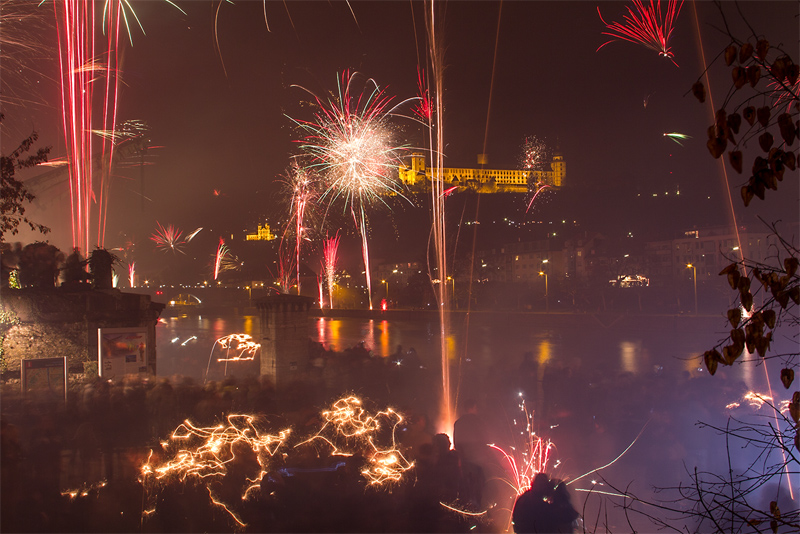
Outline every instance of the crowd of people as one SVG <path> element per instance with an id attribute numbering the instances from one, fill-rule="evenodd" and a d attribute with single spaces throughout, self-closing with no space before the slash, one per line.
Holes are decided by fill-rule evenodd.
<path id="1" fill-rule="evenodd" d="M 549 402 L 537 405 L 538 424 L 549 429 L 574 473 L 601 465 L 620 453 L 617 434 L 636 434 L 642 414 L 659 419 L 661 412 L 601 394 L 604 376 L 589 376 L 579 367 L 542 366 L 528 354 L 507 369 L 481 371 L 467 361 L 460 370 L 462 395 L 452 436 L 437 433 L 440 379 L 436 363 L 400 346 L 390 358 L 376 358 L 361 344 L 339 354 L 315 345 L 305 378 L 278 392 L 267 379 L 227 377 L 206 383 L 184 377 L 108 381 L 76 377 L 71 380 L 66 400 L 19 394 L 19 381 L 2 383 L 2 462 L 2 506 L 1 531 L 230 531 L 404 531 L 408 532 L 503 531 L 513 528 L 516 532 L 569 531 L 570 506 L 560 507 L 566 486 L 556 478 L 533 488 L 514 506 L 513 490 L 498 480 L 509 476 L 497 454 L 486 445 L 509 440 L 498 429 L 509 423 L 495 417 L 499 395 L 521 392 L 533 403 L 544 396 Z M 406 417 L 397 432 L 398 447 L 414 466 L 398 483 L 369 487 L 360 471 L 357 456 L 345 461 L 319 449 L 313 454 L 292 448 L 286 461 L 261 480 L 260 490 L 236 502 L 234 513 L 247 527 L 210 499 L 206 481 L 188 478 L 182 483 L 143 484 L 140 468 L 181 423 L 187 419 L 199 427 L 219 424 L 230 413 L 258 414 L 259 423 L 270 429 L 292 428 L 294 436 L 310 436 L 321 426 L 320 411 L 349 391 L 381 408 L 391 406 Z M 569 383 L 579 383 L 595 392 L 597 404 L 620 403 L 616 410 L 584 410 L 569 397 Z M 644 389 L 654 398 L 672 382 L 657 374 L 629 382 L 614 376 L 617 390 Z M 578 447 L 577 442 L 559 437 L 587 431 L 593 457 Z M 557 511 L 563 520 L 545 527 L 529 518 Z M 620 413 L 619 423 L 595 418 L 594 413 Z M 467 398 L 465 392 L 477 392 L 476 398 Z M 479 380 L 485 389 L 470 387 Z"/>

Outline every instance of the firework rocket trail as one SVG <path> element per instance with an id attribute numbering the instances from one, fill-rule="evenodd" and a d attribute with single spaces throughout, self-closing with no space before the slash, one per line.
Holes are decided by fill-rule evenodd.
<path id="1" fill-rule="evenodd" d="M 633 0 L 634 8 L 626 7 L 628 14 L 623 16 L 624 22 L 607 23 L 600 12 L 599 5 L 597 9 L 601 20 L 608 30 L 602 33 L 614 38 L 599 46 L 597 51 L 615 40 L 623 40 L 644 45 L 648 48 L 671 60 L 676 66 L 669 44 L 673 29 L 673 23 L 678 16 L 684 0 L 668 0 L 666 14 L 662 14 L 660 1 L 652 0 L 647 8 L 641 0 Z"/>
<path id="2" fill-rule="evenodd" d="M 681 146 L 684 146 L 681 140 L 691 139 L 691 136 L 674 132 L 670 133 L 664 133 L 663 136 L 668 138 L 672 140 Z"/>
<path id="3" fill-rule="evenodd" d="M 333 310 L 333 290 L 335 282 L 336 266 L 338 258 L 338 250 L 340 239 L 338 231 L 333 238 L 326 238 L 323 244 L 323 271 L 325 279 L 327 283 L 329 303 L 329 307 Z"/>
<path id="4" fill-rule="evenodd" d="M 297 161 L 293 161 L 288 180 L 291 191 L 291 201 L 290 205 L 291 209 L 290 219 L 294 221 L 295 241 L 295 258 L 296 269 L 297 291 L 299 296 L 301 290 L 300 285 L 301 249 L 301 244 L 306 232 L 305 221 L 306 209 L 313 198 L 314 194 L 313 188 L 314 182 L 313 178 L 307 170 L 299 166 Z"/>
<path id="5" fill-rule="evenodd" d="M 128 269 L 129 273 L 129 279 L 130 287 L 133 288 L 135 287 L 135 262 L 131 262 L 129 265 Z"/>
<path id="6" fill-rule="evenodd" d="M 227 248 L 223 238 L 220 238 L 215 256 L 214 265 L 214 280 L 217 280 L 219 275 L 222 263 L 224 257 L 227 253 Z"/>
<path id="7" fill-rule="evenodd" d="M 444 157 L 443 151 L 444 143 L 442 115 L 440 111 L 444 108 L 443 101 L 444 48 L 439 30 L 437 3 L 431 0 L 425 4 L 425 21 L 428 43 L 427 53 L 431 72 L 432 87 L 426 87 L 419 95 L 423 102 L 430 101 L 434 103 L 421 109 L 430 116 L 427 122 L 430 152 L 434 175 L 443 177 Z M 447 283 L 438 283 L 437 308 L 439 313 L 442 391 L 439 427 L 447 433 L 451 433 L 454 421 L 450 375 L 450 366 L 447 341 L 449 327 L 447 311 Z M 442 281 L 447 279 L 444 180 L 432 180 L 431 186 L 432 226 L 432 237 L 434 245 L 435 265 L 438 271 L 438 278 Z"/>
<path id="8" fill-rule="evenodd" d="M 123 25 L 132 40 L 129 18 L 133 18 L 142 27 L 128 0 L 98 2 L 78 0 L 62 0 L 53 2 L 58 34 L 59 63 L 60 67 L 62 123 L 68 159 L 70 163 L 70 193 L 73 248 L 88 251 L 93 222 L 92 203 L 97 205 L 96 226 L 96 245 L 103 248 L 107 213 L 106 207 L 111 171 L 114 161 L 114 141 L 117 137 L 116 131 L 120 77 L 121 38 Z M 97 149 L 102 162 L 99 175 L 95 177 L 92 163 L 96 150 L 92 137 L 93 130 L 104 131 Z M 94 116 L 97 103 L 99 117 Z"/>
<path id="9" fill-rule="evenodd" d="M 537 182 L 535 185 L 535 190 L 533 195 L 526 208 L 526 213 L 528 212 L 536 199 L 541 192 L 545 189 L 549 187 L 549 184 L 544 184 L 541 182 Z"/>
<path id="10" fill-rule="evenodd" d="M 324 102 L 311 92 L 319 109 L 313 121 L 296 120 L 288 117 L 306 134 L 299 147 L 311 161 L 308 167 L 318 172 L 325 183 L 319 196 L 320 200 L 328 202 L 328 208 L 341 199 L 345 211 L 349 208 L 357 229 L 361 232 L 369 308 L 373 310 L 367 238 L 366 207 L 379 202 L 387 205 L 381 196 L 393 194 L 402 196 L 401 185 L 391 172 L 399 166 L 404 148 L 392 145 L 392 135 L 387 119 L 397 107 L 389 108 L 392 99 L 371 79 L 366 81 L 368 88 L 358 95 L 354 94 L 354 81 L 357 75 L 344 72 L 338 80 L 338 98 Z"/>
<path id="11" fill-rule="evenodd" d="M 199 227 L 187 236 L 184 241 L 186 243 L 190 242 L 199 232 L 203 230 L 203 228 Z"/>

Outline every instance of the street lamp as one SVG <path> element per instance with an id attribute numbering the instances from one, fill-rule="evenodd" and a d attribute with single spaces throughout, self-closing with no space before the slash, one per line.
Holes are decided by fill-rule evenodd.
<path id="1" fill-rule="evenodd" d="M 386 299 L 388 300 L 389 295 L 388 294 L 388 282 L 385 280 L 381 280 L 381 283 L 385 285 L 385 289 Z"/>
<path id="2" fill-rule="evenodd" d="M 548 283 L 548 276 L 546 272 L 540 270 L 539 275 L 545 277 L 545 291 L 546 307 L 546 311 L 549 311 L 549 304 Z"/>
<path id="3" fill-rule="evenodd" d="M 694 296 L 694 303 L 695 315 L 698 315 L 697 291 L 696 266 L 690 263 L 686 265 L 686 268 L 691 268 L 693 271 Z"/>

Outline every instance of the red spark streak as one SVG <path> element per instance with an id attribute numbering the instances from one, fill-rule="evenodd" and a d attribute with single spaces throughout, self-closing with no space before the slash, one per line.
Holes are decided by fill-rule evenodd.
<path id="1" fill-rule="evenodd" d="M 608 24 L 603 18 L 598 5 L 598 13 L 602 22 L 606 25 L 607 31 L 601 33 L 615 38 L 600 45 L 597 50 L 618 39 L 640 44 L 671 60 L 677 66 L 670 51 L 669 42 L 673 29 L 673 24 L 678 15 L 684 0 L 669 0 L 666 15 L 662 17 L 661 3 L 651 0 L 649 7 L 644 6 L 642 0 L 633 0 L 634 8 L 626 7 L 628 15 L 623 16 L 624 22 L 615 22 Z"/>
<path id="2" fill-rule="evenodd" d="M 119 80 L 118 72 L 119 40 L 122 15 L 121 2 L 105 2 L 103 17 L 95 15 L 95 2 L 84 0 L 63 0 L 54 4 L 59 36 L 59 61 L 61 72 L 61 100 L 63 129 L 70 167 L 70 190 L 73 246 L 85 251 L 89 249 L 91 222 L 91 203 L 97 204 L 97 246 L 103 247 L 106 221 L 106 197 L 108 189 L 108 176 L 113 160 L 113 141 L 101 136 L 100 151 L 102 162 L 99 183 L 94 179 L 92 135 L 94 93 L 97 72 L 105 75 L 102 94 L 101 122 L 105 131 L 114 132 L 117 115 Z M 101 19 L 105 42 L 95 36 L 95 19 Z"/>

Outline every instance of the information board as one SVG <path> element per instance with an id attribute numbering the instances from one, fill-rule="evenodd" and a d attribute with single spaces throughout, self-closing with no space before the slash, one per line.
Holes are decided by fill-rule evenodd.
<path id="1" fill-rule="evenodd" d="M 134 328 L 104 328 L 98 329 L 98 373 L 100 377 L 111 380 L 120 379 L 128 375 L 147 375 L 147 352 L 148 338 L 146 328 L 132 327 Z"/>
<path id="2" fill-rule="evenodd" d="M 67 370 L 66 357 L 53 358 L 21 359 L 21 386 L 23 394 L 32 393 L 48 393 L 66 400 L 67 394 Z"/>

